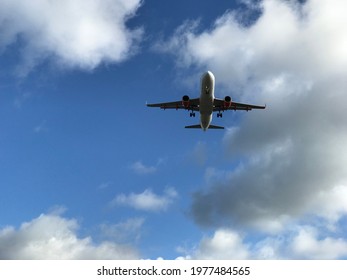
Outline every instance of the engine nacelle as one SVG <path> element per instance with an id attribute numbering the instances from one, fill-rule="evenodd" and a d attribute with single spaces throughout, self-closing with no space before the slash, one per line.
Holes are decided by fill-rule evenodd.
<path id="1" fill-rule="evenodd" d="M 182 105 L 187 109 L 189 108 L 190 104 L 190 99 L 188 95 L 184 95 L 182 98 Z"/>
<path id="2" fill-rule="evenodd" d="M 226 96 L 224 99 L 224 105 L 223 103 L 224 108 L 230 108 L 232 104 L 232 100 L 230 96 Z"/>

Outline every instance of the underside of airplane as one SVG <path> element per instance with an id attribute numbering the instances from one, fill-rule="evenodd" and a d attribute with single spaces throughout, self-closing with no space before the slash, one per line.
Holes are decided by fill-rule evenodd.
<path id="1" fill-rule="evenodd" d="M 215 78 L 212 72 L 208 71 L 202 75 L 201 82 L 201 90 L 199 98 L 190 99 L 189 95 L 184 95 L 181 100 L 177 101 L 151 104 L 147 104 L 148 107 L 158 107 L 162 109 L 182 109 L 190 111 L 190 117 L 195 117 L 195 112 L 200 112 L 200 124 L 185 126 L 185 128 L 197 128 L 202 129 L 205 131 L 208 129 L 224 129 L 224 127 L 211 124 L 213 112 L 217 112 L 217 118 L 222 118 L 224 111 L 232 110 L 236 111 L 238 110 L 249 111 L 255 109 L 265 109 L 266 106 L 248 104 L 236 102 L 232 100 L 230 96 L 227 96 L 223 99 L 219 99 L 214 97 Z"/>

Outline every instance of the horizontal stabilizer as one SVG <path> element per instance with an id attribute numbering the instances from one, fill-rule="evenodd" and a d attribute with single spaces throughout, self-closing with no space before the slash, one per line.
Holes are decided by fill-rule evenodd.
<path id="1" fill-rule="evenodd" d="M 201 125 L 199 124 L 197 125 L 184 126 L 186 127 L 184 128 L 196 128 L 201 129 Z"/>
<path id="2" fill-rule="evenodd" d="M 224 129 L 224 127 L 220 126 L 213 125 L 209 125 L 208 129 Z"/>
<path id="3" fill-rule="evenodd" d="M 200 124 L 196 125 L 185 126 L 185 128 L 187 128 L 192 129 L 190 128 L 196 129 L 200 129 L 202 128 Z M 220 126 L 213 125 L 209 125 L 208 129 L 224 129 L 224 127 Z"/>

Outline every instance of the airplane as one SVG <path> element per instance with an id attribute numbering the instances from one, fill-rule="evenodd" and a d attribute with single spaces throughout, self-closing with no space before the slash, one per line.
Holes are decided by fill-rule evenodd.
<path id="1" fill-rule="evenodd" d="M 190 117 L 195 117 L 195 112 L 200 112 L 200 124 L 194 125 L 185 126 L 185 128 L 191 129 L 200 128 L 205 131 L 208 129 L 224 129 L 224 127 L 211 124 L 213 112 L 217 112 L 217 118 L 222 118 L 223 114 L 222 112 L 229 110 L 242 110 L 249 111 L 253 109 L 265 109 L 266 105 L 263 106 L 247 104 L 232 101 L 231 97 L 226 95 L 224 99 L 219 99 L 214 96 L 215 79 L 214 75 L 211 71 L 207 71 L 202 75 L 201 80 L 201 90 L 199 98 L 190 99 L 188 95 L 184 95 L 180 101 L 169 102 L 163 103 L 147 104 L 148 107 L 158 107 L 162 109 L 184 109 L 190 111 Z"/>

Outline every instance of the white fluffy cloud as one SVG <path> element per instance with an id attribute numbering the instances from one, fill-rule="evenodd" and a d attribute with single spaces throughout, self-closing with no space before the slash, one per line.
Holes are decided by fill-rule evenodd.
<path id="1" fill-rule="evenodd" d="M 103 242 L 95 245 L 90 237 L 80 238 L 77 236 L 78 224 L 76 220 L 64 218 L 56 214 L 42 214 L 37 218 L 22 224 L 18 230 L 13 227 L 7 227 L 0 229 L 0 259 L 139 259 L 139 254 L 136 249 L 126 245 L 119 244 L 112 242 Z"/>
<path id="2" fill-rule="evenodd" d="M 195 248 L 191 249 L 181 249 L 178 251 L 184 251 L 185 255 L 178 258 L 181 259 L 334 259 L 345 258 L 347 255 L 347 240 L 337 237 L 330 237 L 320 234 L 319 229 L 309 226 L 297 226 L 278 236 L 266 237 L 259 240 L 248 240 L 238 232 L 230 229 L 219 229 L 214 232 L 213 236 L 203 238 Z"/>
<path id="3" fill-rule="evenodd" d="M 328 237 L 320 238 L 317 232 L 314 228 L 308 227 L 300 230 L 293 240 L 293 243 L 291 247 L 292 254 L 298 258 L 307 259 L 336 259 L 341 258 L 347 256 L 347 241 L 342 238 L 334 238 Z"/>
<path id="4" fill-rule="evenodd" d="M 23 75 L 44 59 L 49 58 L 54 60 L 59 64 L 66 67 L 75 67 L 85 69 L 93 69 L 101 63 L 116 63 L 122 61 L 134 52 L 142 34 L 141 28 L 130 30 L 126 25 L 126 21 L 133 16 L 141 4 L 142 0 L 77 0 L 73 1 L 65 0 L 56 0 L 52 1 L 44 0 L 23 1 L 17 0 L 0 0 L 0 33 L 2 34 L 0 42 L 0 50 L 8 48 L 16 43 L 21 49 L 24 62 L 21 70 Z"/>
<path id="5" fill-rule="evenodd" d="M 136 209 L 141 210 L 155 212 L 164 211 L 172 204 L 174 200 L 177 196 L 177 192 L 172 188 L 166 188 L 163 195 L 158 195 L 154 193 L 149 189 L 147 189 L 143 192 L 138 194 L 134 193 L 130 193 L 129 195 L 121 194 L 117 195 L 111 202 L 111 206 L 129 206 Z"/>
<path id="6" fill-rule="evenodd" d="M 200 33 L 196 32 L 199 23 L 189 22 L 178 28 L 175 35 L 167 42 L 160 44 L 161 49 L 178 55 L 180 66 L 197 66 L 204 70 L 208 67 L 215 72 L 217 83 L 226 85 L 230 89 L 243 89 L 242 92 L 235 92 L 235 94 L 244 94 L 245 87 L 255 86 L 254 84 L 274 81 L 286 75 L 292 75 L 301 82 L 310 82 L 312 77 L 321 77 L 332 78 L 332 74 L 340 76 L 344 70 L 347 62 L 347 43 L 345 26 L 347 22 L 345 15 L 346 3 L 340 0 L 335 0 L 327 2 L 323 0 L 308 0 L 303 6 L 295 0 L 286 1 L 282 0 L 264 0 L 251 9 L 259 9 L 262 13 L 256 22 L 249 27 L 243 26 L 244 16 L 233 11 L 228 12 L 218 19 L 212 28 Z M 253 91 L 253 95 L 257 93 Z"/>
<path id="7" fill-rule="evenodd" d="M 249 251 L 247 245 L 243 244 L 243 240 L 241 236 L 236 232 L 230 230 L 218 229 L 211 238 L 206 237 L 202 239 L 197 249 L 194 253 L 193 258 L 198 259 L 248 259 L 250 256 Z"/>

